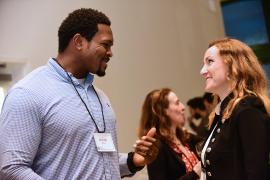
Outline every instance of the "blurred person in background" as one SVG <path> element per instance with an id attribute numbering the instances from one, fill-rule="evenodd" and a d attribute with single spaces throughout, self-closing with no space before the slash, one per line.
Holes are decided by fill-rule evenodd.
<path id="1" fill-rule="evenodd" d="M 187 101 L 187 103 L 188 107 L 190 116 L 186 119 L 188 119 L 187 123 L 188 121 L 190 128 L 196 132 L 196 134 L 202 138 L 204 138 L 207 136 L 208 132 L 208 118 L 209 114 L 205 107 L 204 102 L 202 97 L 195 97 Z M 193 121 L 200 121 L 199 124 L 197 124 Z"/>
<path id="2" fill-rule="evenodd" d="M 195 152 L 195 145 L 200 139 L 189 133 L 183 129 L 185 122 L 184 112 L 185 108 L 176 95 L 171 89 L 165 88 L 151 91 L 146 97 L 143 104 L 139 130 L 139 137 L 144 136 L 152 127 L 156 127 L 156 137 L 159 141 L 159 152 L 155 160 L 147 166 L 148 174 L 150 180 L 176 180 L 181 179 L 194 180 L 199 178 L 201 171 L 200 162 Z"/>
<path id="3" fill-rule="evenodd" d="M 202 97 L 203 98 L 203 102 L 206 109 L 209 115 L 211 113 L 214 108 L 216 104 L 216 100 L 214 98 L 213 94 L 208 92 L 205 92 Z"/>

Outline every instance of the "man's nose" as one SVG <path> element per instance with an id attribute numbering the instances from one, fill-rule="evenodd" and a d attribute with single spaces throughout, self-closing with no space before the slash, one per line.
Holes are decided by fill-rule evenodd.
<path id="1" fill-rule="evenodd" d="M 113 55 L 111 48 L 107 51 L 107 55 L 110 57 L 114 56 Z"/>

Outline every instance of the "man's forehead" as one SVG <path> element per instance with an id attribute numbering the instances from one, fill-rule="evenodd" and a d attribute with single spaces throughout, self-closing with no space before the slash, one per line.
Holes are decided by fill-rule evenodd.
<path id="1" fill-rule="evenodd" d="M 97 31 L 96 36 L 102 36 L 101 38 L 107 41 L 111 41 L 109 42 L 113 43 L 113 34 L 111 29 L 110 26 L 103 24 L 98 24 L 98 33 Z"/>

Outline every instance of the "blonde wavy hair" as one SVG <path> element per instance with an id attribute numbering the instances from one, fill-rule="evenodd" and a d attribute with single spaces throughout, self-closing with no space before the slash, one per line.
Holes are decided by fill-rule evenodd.
<path id="1" fill-rule="evenodd" d="M 222 119 L 227 120 L 231 115 L 233 110 L 240 100 L 249 95 L 254 95 L 260 98 L 264 104 L 264 105 L 269 116 L 270 114 L 270 101 L 267 94 L 267 79 L 264 71 L 256 56 L 250 47 L 238 40 L 230 38 L 225 38 L 216 40 L 209 43 L 209 48 L 213 46 L 217 47 L 220 56 L 228 68 L 229 80 L 232 87 L 233 99 L 230 100 L 227 107 L 225 108 Z M 212 112 L 209 118 L 211 124 L 213 121 L 214 116 L 214 112 Z"/>

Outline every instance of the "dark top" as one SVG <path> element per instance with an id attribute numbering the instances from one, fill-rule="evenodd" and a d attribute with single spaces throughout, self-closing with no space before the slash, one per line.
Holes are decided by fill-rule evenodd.
<path id="1" fill-rule="evenodd" d="M 171 147 L 164 142 L 160 141 L 159 153 L 156 159 L 150 164 L 147 167 L 148 172 L 149 180 L 195 180 L 199 178 L 197 174 L 193 171 L 188 173 L 186 173 L 186 169 L 185 164 L 182 160 Z"/>
<path id="2" fill-rule="evenodd" d="M 202 118 L 200 123 L 197 127 L 194 123 L 194 122 L 191 121 L 190 123 L 190 127 L 196 132 L 198 136 L 202 138 L 206 138 L 208 134 L 208 124 L 209 114 L 206 115 L 206 116 Z"/>
<path id="3" fill-rule="evenodd" d="M 207 180 L 251 180 L 270 180 L 270 167 L 269 163 L 270 143 L 270 120 L 260 99 L 254 96 L 249 96 L 240 101 L 233 111 L 231 117 L 222 124 L 221 116 L 232 95 L 231 93 L 222 103 L 221 106 L 221 114 L 220 116 L 216 115 L 209 132 L 211 132 L 215 125 L 217 124 L 205 153 L 205 160 Z"/>

